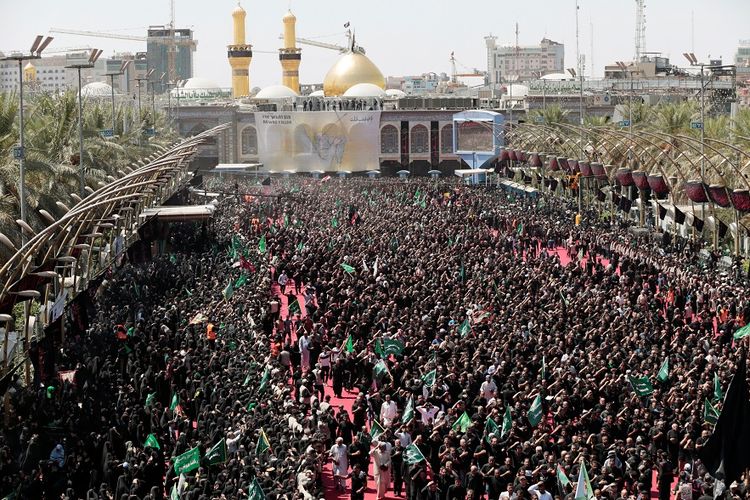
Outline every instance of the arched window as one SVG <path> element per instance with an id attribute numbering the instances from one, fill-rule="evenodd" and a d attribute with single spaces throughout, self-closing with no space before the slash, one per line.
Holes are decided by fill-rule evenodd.
<path id="1" fill-rule="evenodd" d="M 411 130 L 410 153 L 429 153 L 429 133 L 427 128 L 423 125 L 416 125 Z"/>
<path id="2" fill-rule="evenodd" d="M 441 144 L 441 153 L 453 153 L 453 128 L 452 124 L 444 126 L 441 130 L 441 134 L 440 138 Z"/>
<path id="3" fill-rule="evenodd" d="M 392 125 L 385 125 L 381 130 L 381 154 L 395 154 L 399 153 L 399 133 L 397 128 Z"/>
<path id="4" fill-rule="evenodd" d="M 258 154 L 257 132 L 254 126 L 248 126 L 242 130 L 241 137 L 241 153 L 244 155 L 254 155 Z"/>

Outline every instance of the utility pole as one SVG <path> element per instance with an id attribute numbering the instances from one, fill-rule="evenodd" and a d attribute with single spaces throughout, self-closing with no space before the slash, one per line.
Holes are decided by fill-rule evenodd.
<path id="1" fill-rule="evenodd" d="M 143 145 L 142 144 L 142 137 L 143 133 L 142 122 L 141 97 L 141 82 L 146 81 L 148 86 L 148 81 L 156 69 L 152 68 L 142 77 L 135 77 L 138 87 L 137 101 L 138 107 L 138 123 L 139 133 L 138 138 L 139 146 Z"/>

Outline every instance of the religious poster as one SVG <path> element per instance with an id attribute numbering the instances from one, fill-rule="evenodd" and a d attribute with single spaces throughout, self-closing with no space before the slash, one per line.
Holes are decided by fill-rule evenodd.
<path id="1" fill-rule="evenodd" d="M 276 172 L 290 171 L 297 172 L 309 172 L 316 171 L 331 172 L 348 171 L 353 172 L 379 169 L 379 139 L 380 111 L 324 111 L 322 112 L 256 112 L 255 116 L 260 160 L 266 169 Z"/>

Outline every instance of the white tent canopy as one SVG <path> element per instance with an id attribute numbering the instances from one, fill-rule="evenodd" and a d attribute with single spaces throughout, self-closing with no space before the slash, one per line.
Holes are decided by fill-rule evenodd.
<path id="1" fill-rule="evenodd" d="M 454 171 L 454 174 L 459 177 L 463 177 L 481 174 L 491 173 L 495 171 L 491 169 L 483 169 L 458 169 Z"/>

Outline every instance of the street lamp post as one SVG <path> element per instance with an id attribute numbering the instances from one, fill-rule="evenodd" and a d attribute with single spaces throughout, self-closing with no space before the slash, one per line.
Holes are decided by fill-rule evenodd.
<path id="1" fill-rule="evenodd" d="M 79 139 L 79 172 L 80 176 L 79 183 L 79 194 L 82 199 L 86 197 L 85 186 L 84 152 L 83 133 L 82 98 L 82 89 L 81 70 L 94 67 L 96 62 L 103 52 L 101 49 L 92 49 L 86 63 L 68 65 L 66 68 L 76 69 L 78 74 L 78 117 Z"/>
<path id="2" fill-rule="evenodd" d="M 105 75 L 110 77 L 111 95 L 112 117 L 112 135 L 114 136 L 116 133 L 115 101 L 114 82 L 114 77 L 124 74 L 126 70 L 132 61 L 130 60 L 126 60 L 122 62 L 119 72 L 112 72 Z"/>
<path id="3" fill-rule="evenodd" d="M 29 54 L 16 53 L 4 58 L 0 59 L 6 61 L 14 60 L 18 62 L 19 80 L 19 137 L 20 145 L 15 155 L 19 161 L 19 193 L 20 217 L 23 222 L 27 224 L 26 203 L 25 176 L 25 151 L 24 118 L 23 83 L 23 61 L 27 60 L 40 59 L 42 51 L 51 43 L 53 37 L 45 37 L 38 35 L 32 45 Z M 21 231 L 22 244 L 27 240 L 25 233 Z"/>

